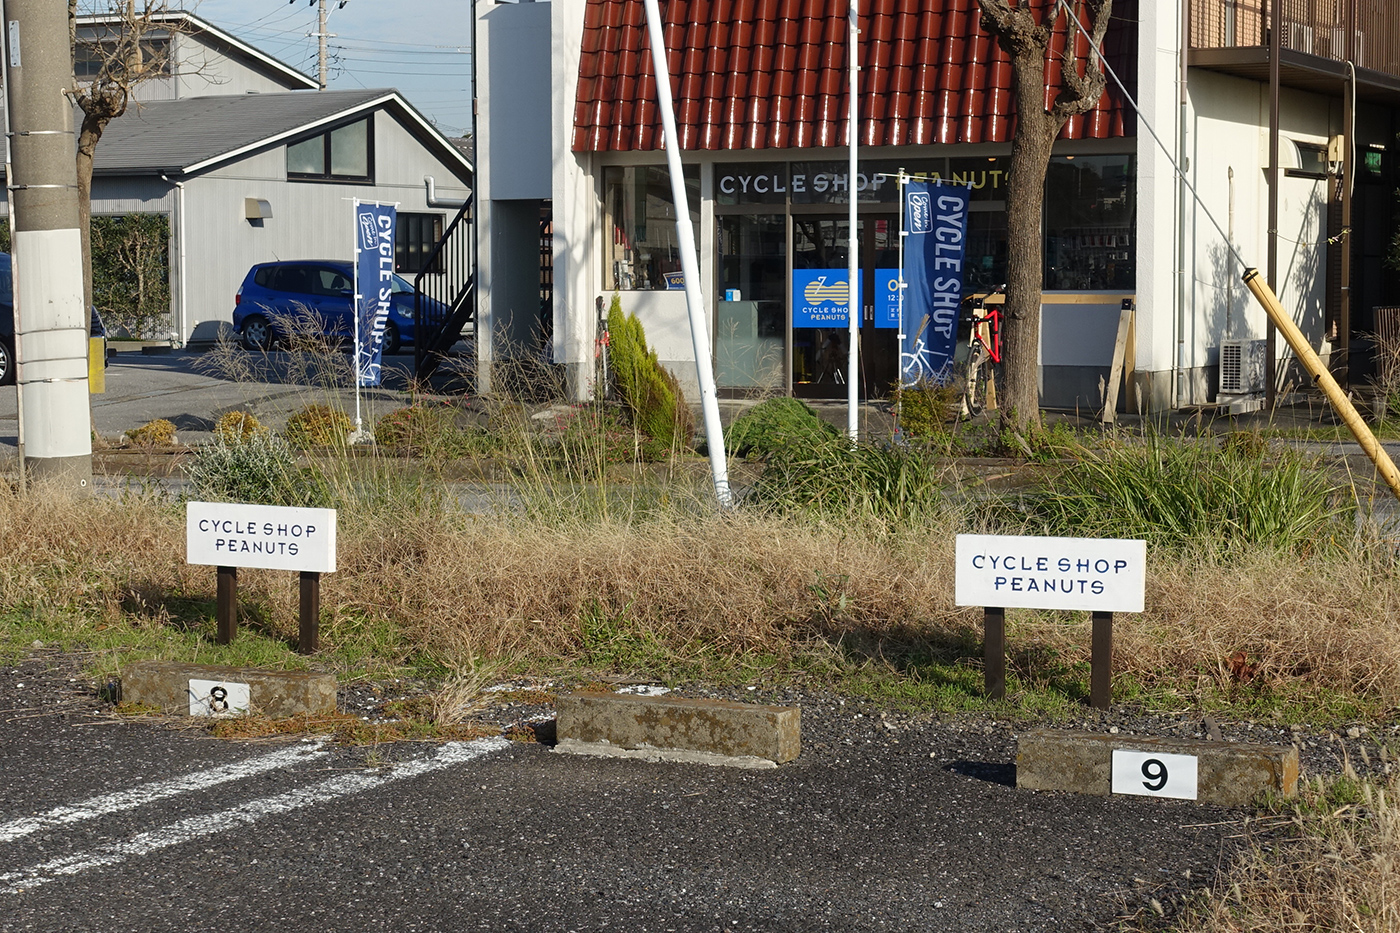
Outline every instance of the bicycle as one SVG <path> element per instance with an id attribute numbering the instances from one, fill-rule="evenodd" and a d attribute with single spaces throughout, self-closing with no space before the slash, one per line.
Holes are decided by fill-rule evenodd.
<path id="1" fill-rule="evenodd" d="M 986 299 L 1004 291 L 1003 284 L 980 296 L 971 296 L 964 301 L 971 305 L 971 322 L 968 339 L 968 354 L 961 407 L 961 418 L 971 418 L 979 414 L 986 408 L 996 409 L 994 366 L 1002 362 L 1002 351 L 1000 335 L 1001 310 L 993 306 L 983 314 Z"/>

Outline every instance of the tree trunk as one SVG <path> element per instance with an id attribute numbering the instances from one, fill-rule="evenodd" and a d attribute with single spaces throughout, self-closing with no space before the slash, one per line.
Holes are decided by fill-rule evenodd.
<path id="1" fill-rule="evenodd" d="M 1004 321 L 1003 385 L 1000 392 L 1003 424 L 1025 433 L 1039 430 L 1039 363 L 1043 265 L 1043 213 L 1045 180 L 1053 145 L 1068 117 L 1090 111 L 1103 94 L 1106 79 L 1098 67 L 1098 53 L 1092 50 L 1083 71 L 1072 57 L 1064 62 L 1059 90 L 1050 109 L 1046 107 L 1045 61 L 1054 19 L 1061 14 L 1059 6 L 1049 6 L 1042 24 L 1028 5 L 1011 6 L 1008 0 L 978 0 L 983 25 L 1012 59 L 1017 116 L 1007 188 L 1008 236 L 1008 277 Z M 1087 7 L 1092 16 L 1091 50 L 1100 47 L 1109 22 L 1112 0 L 1079 0 L 1074 8 Z"/>
<path id="2" fill-rule="evenodd" d="M 1024 433 L 1039 428 L 1039 362 L 1043 274 L 1043 213 L 1045 178 L 1053 146 L 1062 122 L 1044 111 L 1044 87 L 1038 80 L 1028 80 L 1038 74 L 1043 59 L 1037 47 L 1022 50 L 1014 62 L 1018 117 L 1007 187 L 1008 241 L 1008 276 L 1003 326 L 1004 362 L 999 404 L 1003 421 Z"/>
<path id="3" fill-rule="evenodd" d="M 106 122 L 100 123 L 92 117 L 85 115 L 79 133 L 76 161 L 79 202 L 79 226 L 81 238 L 85 305 L 90 308 L 93 303 L 93 287 L 91 229 L 91 191 L 93 171 L 94 154 Z"/>

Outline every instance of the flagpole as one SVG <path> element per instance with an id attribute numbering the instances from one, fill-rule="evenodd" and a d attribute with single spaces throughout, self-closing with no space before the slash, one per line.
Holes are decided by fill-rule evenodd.
<path id="1" fill-rule="evenodd" d="M 905 332 L 904 307 L 905 291 L 904 254 L 906 232 L 905 209 L 905 185 L 907 180 L 903 166 L 899 166 L 897 178 L 897 187 L 899 207 L 898 256 L 898 283 L 897 304 L 898 316 L 897 339 L 897 365 L 896 369 L 897 389 L 902 390 L 905 386 L 903 363 L 903 355 L 906 336 Z M 902 431 L 902 392 L 897 390 L 896 396 L 895 431 Z"/>
<path id="2" fill-rule="evenodd" d="M 361 250 L 361 241 L 358 208 L 361 202 L 355 197 L 352 201 L 352 232 L 354 239 L 354 250 L 352 266 L 354 350 L 353 379 L 355 390 L 355 429 L 353 437 L 358 438 L 363 437 L 363 425 L 361 407 L 360 367 L 361 363 L 361 298 L 359 276 L 359 262 Z"/>
<path id="3" fill-rule="evenodd" d="M 700 393 L 703 418 L 715 491 L 719 505 L 725 509 L 732 505 L 727 468 L 727 461 L 714 381 L 710 333 L 700 286 L 699 266 L 680 157 L 680 144 L 676 128 L 668 62 L 657 0 L 644 0 L 655 77 L 658 108 L 662 119 L 668 168 L 676 214 L 678 250 L 682 266 L 685 293 Z"/>
<path id="4" fill-rule="evenodd" d="M 858 142 L 857 114 L 859 45 L 858 34 L 858 0 L 849 0 L 848 69 L 848 139 L 849 153 L 848 186 L 849 208 L 848 287 L 848 431 L 851 441 L 856 442 L 859 437 L 858 405 L 859 383 L 859 327 L 862 310 L 860 306 L 857 198 Z"/>

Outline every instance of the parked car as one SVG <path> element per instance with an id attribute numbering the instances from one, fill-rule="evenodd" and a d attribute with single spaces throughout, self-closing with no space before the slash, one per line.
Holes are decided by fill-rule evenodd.
<path id="1" fill-rule="evenodd" d="M 7 253 L 0 253 L 0 385 L 14 384 L 16 378 L 12 256 Z M 104 338 L 103 350 L 104 368 L 107 364 L 106 344 L 107 330 L 97 310 L 94 306 L 90 313 L 90 336 Z"/>
<path id="2" fill-rule="evenodd" d="M 321 338 L 333 342 L 354 342 L 353 271 L 351 262 L 336 260 L 273 261 L 252 266 L 238 290 L 231 323 L 248 349 L 270 349 L 285 344 L 290 336 Z M 391 281 L 392 303 L 384 334 L 384 352 L 389 355 L 414 342 L 414 292 L 411 283 L 395 274 Z"/>

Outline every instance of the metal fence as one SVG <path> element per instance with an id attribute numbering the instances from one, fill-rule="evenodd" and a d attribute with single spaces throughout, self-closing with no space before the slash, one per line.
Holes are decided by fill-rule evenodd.
<path id="1" fill-rule="evenodd" d="M 1190 0 L 1190 47 L 1201 49 L 1268 46 L 1269 25 L 1277 8 L 1281 43 L 1284 48 L 1338 61 L 1352 60 L 1357 66 L 1400 76 L 1400 17 L 1394 9 L 1395 0 Z"/>

